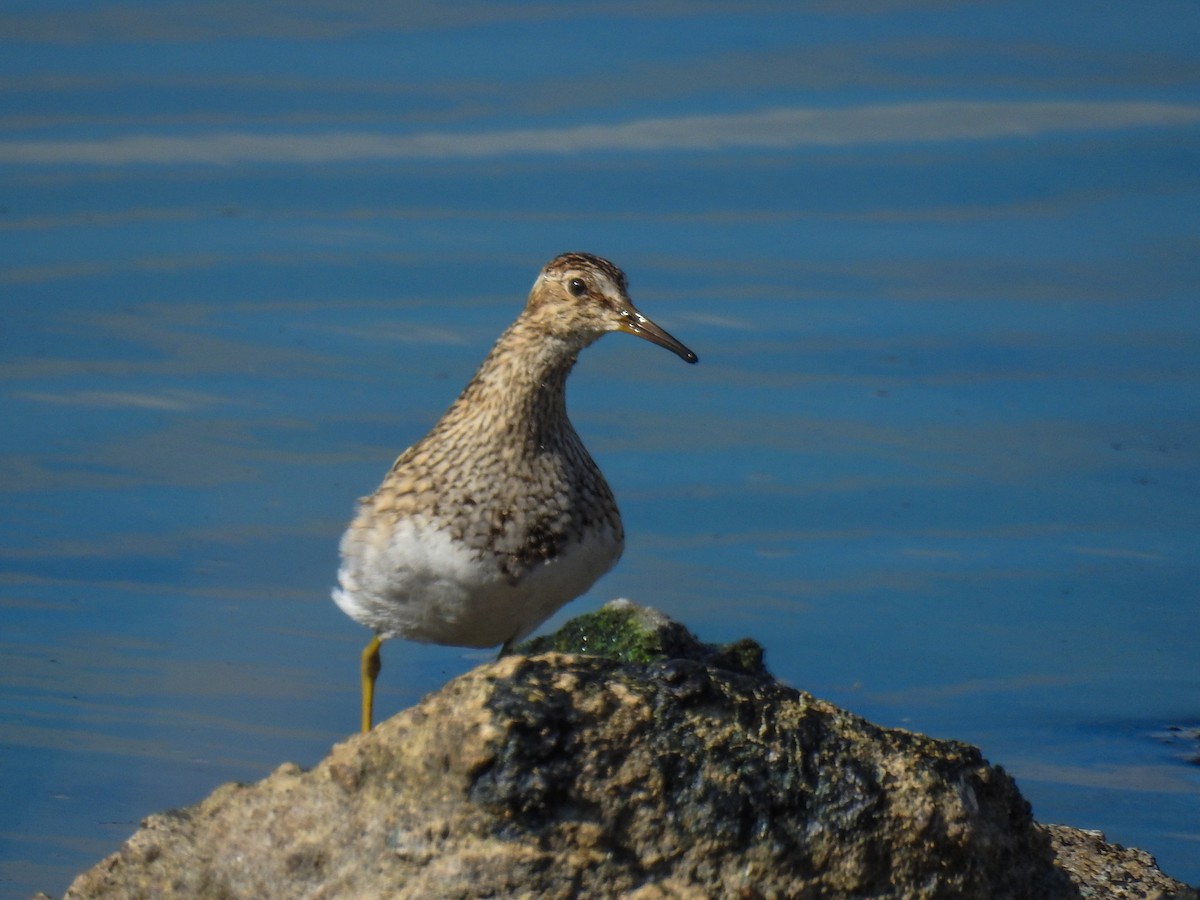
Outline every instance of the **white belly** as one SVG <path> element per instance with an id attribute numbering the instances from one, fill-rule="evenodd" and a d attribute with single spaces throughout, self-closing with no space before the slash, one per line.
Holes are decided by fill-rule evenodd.
<path id="1" fill-rule="evenodd" d="M 587 591 L 621 556 L 622 540 L 608 529 L 586 533 L 580 542 L 564 546 L 559 555 L 528 570 L 516 584 L 510 582 L 492 556 L 473 552 L 441 531 L 407 520 L 400 522 L 387 540 L 375 543 L 357 539 L 352 530 L 342 540 L 342 562 L 333 599 L 348 616 L 378 632 L 381 637 L 403 637 L 419 641 L 467 647 L 489 647 L 525 637 L 563 605 Z"/>

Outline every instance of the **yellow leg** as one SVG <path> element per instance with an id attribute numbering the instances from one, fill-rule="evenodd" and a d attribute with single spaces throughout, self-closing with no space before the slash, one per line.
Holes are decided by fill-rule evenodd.
<path id="1" fill-rule="evenodd" d="M 378 635 L 374 635 L 372 639 L 363 651 L 361 659 L 362 693 L 362 719 L 361 729 L 363 733 L 371 731 L 373 718 L 373 699 L 375 682 L 381 668 L 380 651 L 381 641 Z"/>

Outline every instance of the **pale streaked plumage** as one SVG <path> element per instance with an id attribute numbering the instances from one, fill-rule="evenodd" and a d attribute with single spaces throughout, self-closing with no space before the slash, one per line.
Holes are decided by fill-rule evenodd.
<path id="1" fill-rule="evenodd" d="M 342 564 L 334 600 L 348 615 L 377 632 L 364 655 L 364 729 L 369 728 L 371 693 L 378 666 L 378 640 L 394 637 L 469 647 L 512 646 L 565 604 L 584 592 L 619 559 L 623 546 L 623 528 L 613 494 L 567 418 L 564 384 L 581 350 L 607 332 L 620 330 L 641 336 L 695 363 L 696 355 L 636 311 L 628 297 L 625 275 L 604 258 L 571 252 L 553 259 L 539 274 L 523 312 L 497 342 L 470 383 L 428 435 L 401 454 L 377 491 L 363 500 L 341 543 Z"/>

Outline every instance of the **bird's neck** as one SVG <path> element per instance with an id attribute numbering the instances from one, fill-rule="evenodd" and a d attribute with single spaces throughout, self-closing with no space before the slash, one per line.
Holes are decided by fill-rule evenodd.
<path id="1" fill-rule="evenodd" d="M 479 421 L 480 427 L 531 430 L 527 437 L 538 443 L 544 443 L 555 429 L 571 429 L 566 413 L 565 385 L 579 353 L 592 340 L 566 339 L 548 333 L 522 315 L 501 336 L 455 404 L 459 412 Z"/>

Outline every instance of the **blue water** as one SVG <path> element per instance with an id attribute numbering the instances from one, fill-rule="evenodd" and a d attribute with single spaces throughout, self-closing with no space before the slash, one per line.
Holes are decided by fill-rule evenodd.
<path id="1" fill-rule="evenodd" d="M 1012 11 L 970 4 L 904 11 L 716 12 L 423 8 L 160 4 L 140 10 L 67 1 L 7 4 L 0 34 L 0 504 L 0 894 L 62 893 L 73 875 L 114 850 L 146 814 L 197 801 L 226 779 L 257 780 L 286 760 L 310 766 L 357 725 L 357 655 L 368 636 L 330 603 L 338 539 L 357 497 L 373 489 L 396 454 L 434 423 L 519 308 L 541 264 L 564 249 L 600 252 L 627 270 L 635 303 L 700 354 L 695 368 L 642 341 L 609 336 L 584 354 L 569 387 L 573 419 L 620 499 L 629 539 L 621 565 L 546 627 L 619 595 L 662 608 L 708 640 L 756 637 L 780 678 L 881 723 L 975 743 L 1016 777 L 1040 820 L 1103 829 L 1111 840 L 1148 849 L 1172 876 L 1200 883 L 1200 770 L 1165 728 L 1200 724 L 1200 613 L 1200 120 L 1193 4 L 1154 3 L 1141 14 L 1074 3 Z M 394 642 L 385 646 L 379 713 L 399 710 L 492 654 Z"/>

